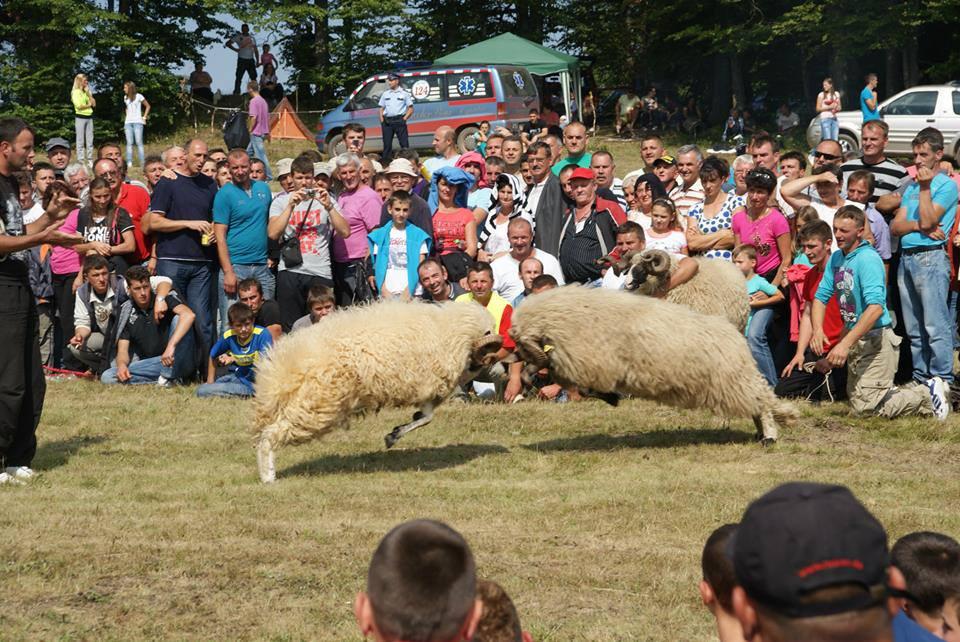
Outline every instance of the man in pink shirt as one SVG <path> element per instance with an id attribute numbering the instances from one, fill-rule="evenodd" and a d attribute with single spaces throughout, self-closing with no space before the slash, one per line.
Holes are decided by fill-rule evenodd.
<path id="1" fill-rule="evenodd" d="M 335 233 L 332 244 L 333 254 L 332 270 L 338 307 L 367 301 L 372 295 L 367 285 L 366 275 L 372 274 L 368 264 L 369 250 L 367 234 L 379 226 L 382 201 L 375 191 L 360 182 L 361 158 L 351 152 L 344 152 L 334 159 L 339 180 L 343 187 L 334 207 L 350 226 L 350 235 L 346 239 Z"/>
<path id="2" fill-rule="evenodd" d="M 258 159 L 264 162 L 267 180 L 272 181 L 272 173 L 264 144 L 270 138 L 270 113 L 267 101 L 259 94 L 259 84 L 255 81 L 250 81 L 247 86 L 251 99 L 249 105 L 248 127 L 250 131 L 250 141 L 246 150 L 251 159 Z"/>

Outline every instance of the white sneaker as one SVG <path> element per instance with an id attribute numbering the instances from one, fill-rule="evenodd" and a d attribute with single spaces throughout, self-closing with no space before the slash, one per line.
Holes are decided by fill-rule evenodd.
<path id="1" fill-rule="evenodd" d="M 938 420 L 943 421 L 947 418 L 950 410 L 949 399 L 947 395 L 945 382 L 939 377 L 933 377 L 925 382 L 929 391 L 934 415 Z"/>
<path id="2" fill-rule="evenodd" d="M 161 388 L 172 388 L 173 384 L 171 380 L 161 375 L 158 378 L 157 382 L 157 386 Z"/>
<path id="3" fill-rule="evenodd" d="M 15 477 L 5 472 L 0 472 L 0 485 L 23 485 L 24 483 Z"/>
<path id="4" fill-rule="evenodd" d="M 36 477 L 36 473 L 30 468 L 26 466 L 22 466 L 18 467 L 8 467 L 5 469 L 5 473 L 19 481 L 28 481 Z"/>

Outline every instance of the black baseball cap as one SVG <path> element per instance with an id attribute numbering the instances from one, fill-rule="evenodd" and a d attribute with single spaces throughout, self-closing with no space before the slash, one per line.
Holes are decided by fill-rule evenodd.
<path id="1" fill-rule="evenodd" d="M 728 546 L 738 583 L 752 599 L 778 613 L 797 618 L 829 615 L 865 609 L 882 604 L 887 595 L 885 580 L 889 560 L 887 536 L 883 527 L 846 487 L 815 483 L 793 482 L 779 486 L 750 504 Z M 836 585 L 860 585 L 864 591 L 830 601 L 809 601 L 808 596 L 815 591 Z"/>

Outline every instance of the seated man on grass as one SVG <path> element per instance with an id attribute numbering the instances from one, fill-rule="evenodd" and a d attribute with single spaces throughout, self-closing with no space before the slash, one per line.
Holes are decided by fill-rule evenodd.
<path id="1" fill-rule="evenodd" d="M 265 351 L 274 343 L 270 334 L 265 328 L 254 325 L 255 316 L 251 308 L 241 301 L 230 306 L 228 313 L 229 328 L 211 349 L 207 371 L 207 383 L 200 385 L 197 390 L 197 397 L 249 397 L 254 395 L 255 367 Z M 216 378 L 216 369 L 218 365 L 227 367 L 230 372 L 220 377 Z"/>
<path id="2" fill-rule="evenodd" d="M 117 346 L 116 365 L 103 372 L 101 380 L 104 384 L 157 384 L 163 387 L 169 387 L 180 378 L 188 376 L 194 369 L 192 328 L 195 318 L 193 311 L 180 300 L 175 291 L 165 296 L 155 296 L 151 287 L 150 271 L 141 266 L 133 266 L 126 273 L 127 288 L 130 298 L 121 308 L 120 317 L 125 321 L 119 331 Z M 158 301 L 163 303 L 155 308 Z"/>

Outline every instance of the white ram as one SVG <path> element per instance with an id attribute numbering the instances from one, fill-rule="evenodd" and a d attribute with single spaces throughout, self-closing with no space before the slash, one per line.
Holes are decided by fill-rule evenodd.
<path id="1" fill-rule="evenodd" d="M 689 281 L 667 292 L 665 299 L 676 304 L 685 305 L 700 313 L 724 317 L 741 331 L 745 329 L 750 310 L 745 278 L 738 268 L 726 260 L 700 257 L 694 257 L 699 267 L 697 274 Z M 624 284 L 626 290 L 650 296 L 658 296 L 665 290 L 671 275 L 676 270 L 678 258 L 661 250 L 648 250 L 640 252 L 631 252 L 611 265 L 618 276 L 626 270 L 627 274 Z"/>
<path id="2" fill-rule="evenodd" d="M 396 427 L 384 439 L 389 449 L 402 435 L 430 422 L 434 411 L 461 384 L 469 380 L 487 364 L 502 343 L 502 337 L 492 332 L 492 317 L 479 304 L 451 303 L 441 305 L 389 301 L 343 310 L 306 329 L 291 334 L 279 341 L 258 368 L 254 404 L 254 431 L 257 441 L 258 468 L 262 482 L 275 481 L 274 449 L 284 445 L 304 442 L 321 436 L 338 427 L 347 427 L 351 416 L 388 407 L 419 406 L 411 421 Z"/>
<path id="3" fill-rule="evenodd" d="M 732 325 L 672 303 L 623 291 L 568 286 L 527 297 L 514 315 L 510 334 L 517 344 L 516 355 L 527 363 L 528 372 L 548 367 L 559 384 L 590 389 L 610 403 L 618 392 L 678 407 L 710 410 L 724 418 L 752 417 L 759 437 L 765 444 L 778 439 L 778 422 L 790 421 L 797 413 L 789 403 L 778 400 L 759 372 L 743 335 Z"/>

